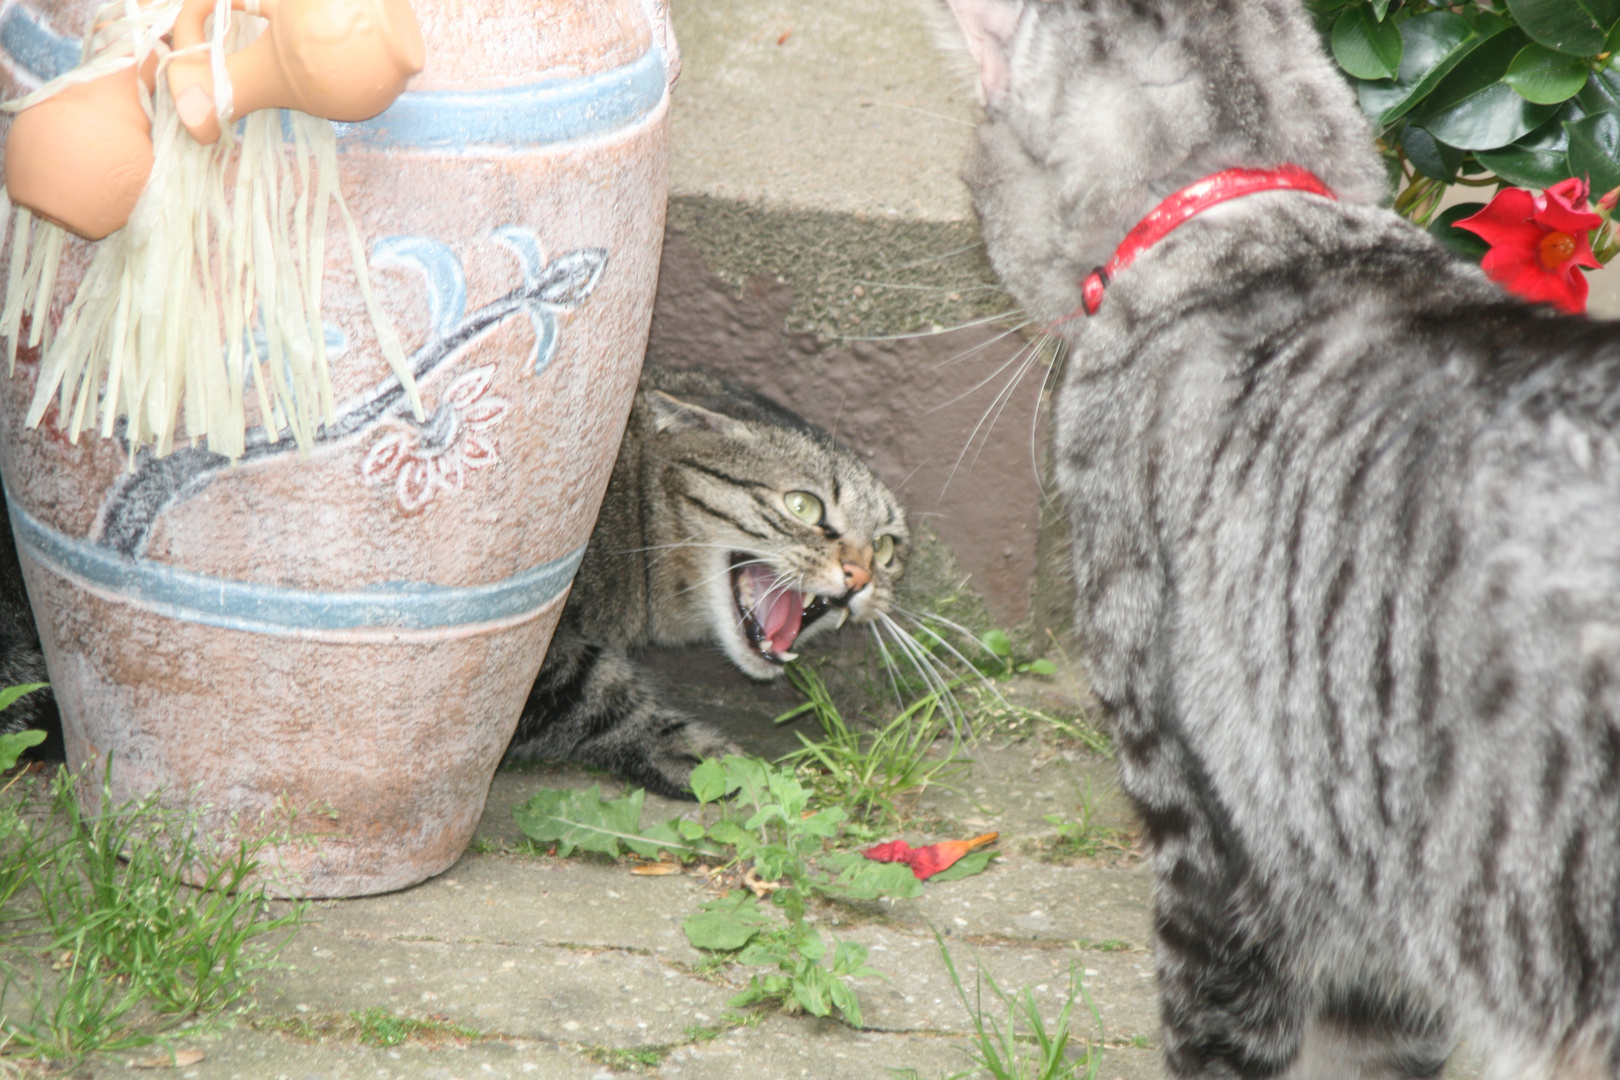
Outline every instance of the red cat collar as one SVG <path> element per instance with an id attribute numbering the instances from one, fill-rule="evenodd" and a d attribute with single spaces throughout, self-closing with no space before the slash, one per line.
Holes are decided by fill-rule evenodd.
<path id="1" fill-rule="evenodd" d="M 1129 232 L 1106 265 L 1091 272 L 1082 284 L 1083 309 L 1087 315 L 1094 315 L 1100 306 L 1107 286 L 1118 273 L 1127 268 L 1145 251 L 1181 224 L 1200 212 L 1225 201 L 1260 192 L 1274 190 L 1295 190 L 1337 199 L 1332 191 L 1317 177 L 1299 166 L 1287 164 L 1274 169 L 1228 169 L 1208 176 L 1168 196 Z"/>

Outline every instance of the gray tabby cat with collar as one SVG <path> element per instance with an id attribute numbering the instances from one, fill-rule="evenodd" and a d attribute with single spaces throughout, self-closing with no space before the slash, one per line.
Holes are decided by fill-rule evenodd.
<path id="1" fill-rule="evenodd" d="M 663 705 L 629 655 L 645 645 L 718 645 L 741 672 L 759 680 L 777 678 L 802 643 L 849 620 L 866 624 L 886 611 L 901 570 L 899 552 L 909 537 L 903 511 L 892 493 L 856 455 L 815 426 L 757 394 L 702 372 L 681 372 L 650 366 L 644 370 L 601 512 L 539 677 L 527 702 L 507 759 L 571 759 L 604 768 L 663 795 L 688 796 L 688 775 L 699 759 L 741 752 L 712 728 Z"/>
<path id="2" fill-rule="evenodd" d="M 1030 315 L 1066 338 L 1071 354 L 1055 412 L 1060 484 L 1071 519 L 1079 623 L 1096 691 L 1112 714 L 1124 779 L 1151 841 L 1163 1044 L 1175 1077 L 1434 1077 L 1465 1034 L 1502 1078 L 1620 1078 L 1620 330 L 1513 300 L 1379 203 L 1386 186 L 1368 128 L 1295 0 L 949 0 L 977 70 L 985 113 L 966 172 L 993 265 Z"/>

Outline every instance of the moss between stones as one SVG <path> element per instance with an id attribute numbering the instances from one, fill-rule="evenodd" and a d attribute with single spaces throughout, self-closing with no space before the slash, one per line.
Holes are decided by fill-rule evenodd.
<path id="1" fill-rule="evenodd" d="M 950 326 L 1013 310 L 1016 304 L 1000 288 L 988 262 L 975 223 L 871 218 L 824 211 L 782 210 L 701 195 L 672 197 L 668 213 L 669 226 L 690 238 L 710 270 L 740 293 L 750 279 L 763 275 L 794 287 L 794 301 L 785 330 L 817 334 L 828 347 L 854 339 Z"/>

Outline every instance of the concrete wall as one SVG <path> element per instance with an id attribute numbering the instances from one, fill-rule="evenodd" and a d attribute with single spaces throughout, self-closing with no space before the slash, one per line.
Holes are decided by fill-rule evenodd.
<path id="1" fill-rule="evenodd" d="M 967 581 L 1004 627 L 1028 619 L 1036 568 L 1045 437 L 1037 409 L 1050 355 L 1013 327 L 1017 317 L 983 321 L 1012 309 L 985 262 L 965 191 L 957 177 L 977 108 L 967 84 L 936 51 L 924 6 L 886 0 L 774 3 L 767 0 L 674 0 L 674 16 L 683 51 L 683 72 L 675 97 L 671 207 L 649 359 L 674 366 L 708 366 L 773 396 L 868 455 L 876 472 L 898 491 L 914 522 L 924 522 L 951 547 Z"/>

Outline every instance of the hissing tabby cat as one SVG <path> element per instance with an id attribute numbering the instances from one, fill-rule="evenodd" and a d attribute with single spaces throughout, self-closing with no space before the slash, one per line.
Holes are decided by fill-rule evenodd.
<path id="1" fill-rule="evenodd" d="M 899 552 L 909 537 L 903 511 L 890 491 L 857 456 L 813 425 L 760 396 L 710 375 L 648 367 L 644 371 L 602 509 L 544 663 L 523 713 L 507 758 L 568 759 L 596 765 L 667 796 L 687 795 L 690 770 L 703 757 L 742 752 L 710 728 L 661 704 L 627 654 L 644 645 L 719 645 L 740 670 L 757 679 L 776 678 L 801 643 L 850 619 L 863 624 L 884 617 L 901 570 Z M 47 679 L 6 520 L 0 515 L 0 686 Z M 61 757 L 60 721 L 50 692 L 42 689 L 24 698 L 5 713 L 6 731 L 38 726 L 51 732 L 42 755 Z"/>
<path id="2" fill-rule="evenodd" d="M 1056 412 L 1061 485 L 1072 519 L 1079 622 L 1097 691 L 1113 714 L 1124 778 L 1152 842 L 1163 1044 L 1176 1077 L 1425 1077 L 1438 1075 L 1459 1034 L 1466 1034 L 1500 1077 L 1620 1077 L 1620 330 L 1516 302 L 1377 203 L 1385 188 L 1368 129 L 1295 0 L 949 0 L 977 65 L 986 114 L 967 173 L 993 264 L 1030 314 L 1066 337 L 1072 352 Z M 1092 318 L 1082 312 L 1082 282 L 1161 199 L 1220 170 L 1291 164 L 1313 171 L 1338 197 L 1279 190 L 1231 200 L 1190 218 L 1113 278 Z"/>
<path id="3" fill-rule="evenodd" d="M 909 537 L 899 502 L 860 459 L 821 430 L 760 396 L 703 373 L 645 368 L 598 522 L 508 757 L 566 758 L 600 766 L 665 795 L 685 795 L 690 768 L 701 758 L 738 751 L 713 730 L 658 703 L 626 654 L 644 645 L 719 645 L 739 670 L 757 679 L 775 678 L 803 640 L 846 621 L 868 622 L 884 614 L 901 568 L 898 553 Z"/>

